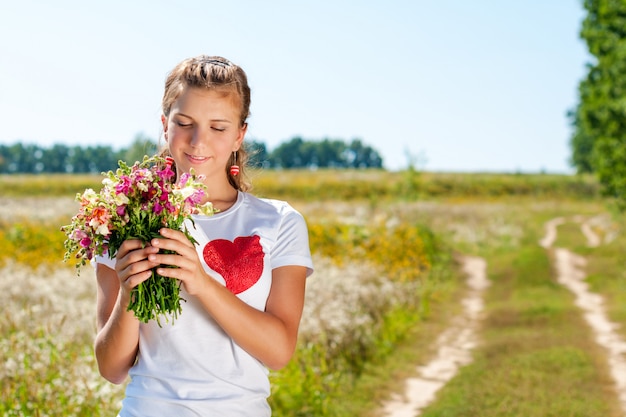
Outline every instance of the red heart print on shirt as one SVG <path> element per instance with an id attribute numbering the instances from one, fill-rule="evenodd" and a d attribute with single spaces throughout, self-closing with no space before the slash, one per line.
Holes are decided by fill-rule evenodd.
<path id="1" fill-rule="evenodd" d="M 224 279 L 227 287 L 233 294 L 238 294 L 252 287 L 260 279 L 263 269 L 264 252 L 261 245 L 259 236 L 249 236 L 245 237 L 237 237 L 233 242 L 223 239 L 212 240 L 206 244 L 203 250 L 203 258 L 209 267 L 220 274 Z"/>

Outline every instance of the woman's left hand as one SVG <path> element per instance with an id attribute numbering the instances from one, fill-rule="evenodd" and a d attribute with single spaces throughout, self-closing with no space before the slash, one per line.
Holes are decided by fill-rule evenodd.
<path id="1" fill-rule="evenodd" d="M 175 268 L 159 267 L 156 272 L 165 277 L 179 279 L 185 287 L 185 289 L 189 294 L 194 295 L 200 294 L 211 278 L 208 275 L 204 270 L 197 254 L 195 247 L 182 231 L 164 228 L 159 231 L 164 238 L 155 238 L 150 242 L 152 246 L 165 250 L 172 251 L 176 253 L 169 254 L 161 253 L 149 255 L 148 260 L 164 265 L 168 265 Z"/>

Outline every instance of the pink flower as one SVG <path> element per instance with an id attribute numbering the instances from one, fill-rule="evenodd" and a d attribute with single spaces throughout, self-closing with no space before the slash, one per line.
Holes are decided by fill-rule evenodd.
<path id="1" fill-rule="evenodd" d="M 183 187 L 185 187 L 187 183 L 192 176 L 188 173 L 183 173 L 180 177 L 179 181 L 178 182 L 178 186 L 182 188 Z"/>
<path id="2" fill-rule="evenodd" d="M 192 205 L 196 205 L 200 203 L 205 195 L 204 191 L 199 189 L 198 189 L 184 201 L 191 204 Z"/>
<path id="3" fill-rule="evenodd" d="M 175 176 L 174 172 L 171 168 L 171 164 L 167 164 L 165 168 L 162 170 L 158 172 L 159 177 L 163 179 L 163 180 L 167 182 L 168 181 Z"/>
<path id="4" fill-rule="evenodd" d="M 79 228 L 72 230 L 70 237 L 74 240 L 80 240 L 88 235 L 81 229 L 77 229 Z"/>
<path id="5" fill-rule="evenodd" d="M 165 203 L 165 207 L 169 214 L 170 213 L 175 213 L 177 210 L 176 206 L 171 203 L 169 201 Z"/>
<path id="6" fill-rule="evenodd" d="M 120 178 L 119 182 L 115 187 L 115 189 L 116 193 L 121 194 L 128 195 L 132 185 L 132 181 L 131 180 L 128 176 L 122 175 Z"/>

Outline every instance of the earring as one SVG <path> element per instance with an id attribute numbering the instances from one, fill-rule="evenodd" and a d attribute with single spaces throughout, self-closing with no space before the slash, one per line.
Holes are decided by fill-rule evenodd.
<path id="1" fill-rule="evenodd" d="M 240 167 L 236 164 L 237 158 L 237 154 L 235 150 L 233 153 L 233 165 L 231 165 L 230 170 L 230 175 L 234 177 L 238 176 L 240 171 Z"/>

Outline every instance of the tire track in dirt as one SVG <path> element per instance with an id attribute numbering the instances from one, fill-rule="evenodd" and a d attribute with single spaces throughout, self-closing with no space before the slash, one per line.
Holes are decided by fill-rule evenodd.
<path id="1" fill-rule="evenodd" d="M 382 415 L 386 417 L 414 417 L 435 398 L 437 391 L 445 385 L 457 372 L 460 367 L 471 362 L 471 350 L 477 345 L 477 338 L 476 331 L 484 309 L 483 293 L 490 283 L 487 278 L 486 271 L 487 264 L 483 258 L 465 256 L 462 261 L 463 269 L 467 276 L 468 291 L 462 301 L 463 309 L 463 314 L 454 318 L 449 326 L 436 340 L 437 351 L 433 359 L 425 365 L 417 367 L 418 376 L 406 380 L 404 394 L 393 394 L 391 400 L 382 406 Z"/>
<path id="2" fill-rule="evenodd" d="M 592 329 L 596 342 L 606 350 L 611 374 L 614 380 L 621 407 L 626 417 L 626 344 L 616 331 L 619 325 L 610 321 L 606 314 L 603 297 L 590 291 L 589 286 L 585 281 L 586 276 L 584 269 L 587 261 L 583 257 L 563 248 L 552 248 L 557 236 L 557 227 L 567 221 L 563 218 L 555 218 L 545 224 L 546 234 L 539 244 L 548 250 L 553 249 L 558 282 L 572 292 L 576 298 L 575 304 L 583 311 L 583 316 Z M 593 230 L 589 221 L 577 216 L 571 220 L 581 224 L 581 231 L 586 238 L 588 246 L 593 247 L 601 244 L 601 239 Z"/>

